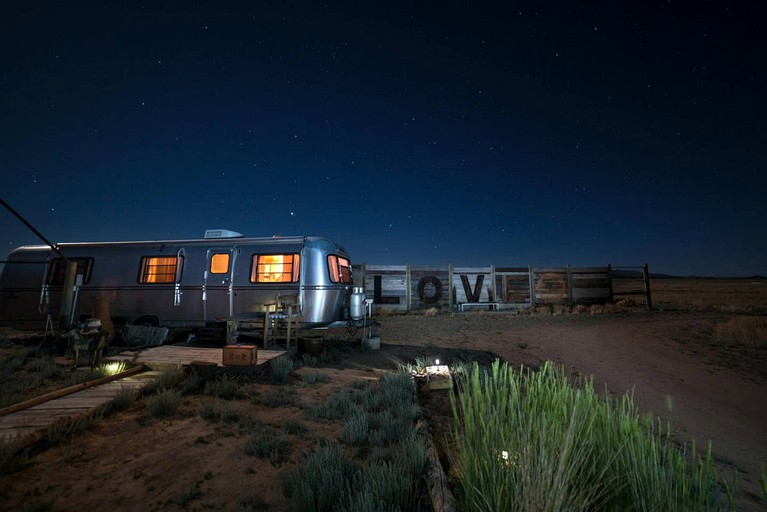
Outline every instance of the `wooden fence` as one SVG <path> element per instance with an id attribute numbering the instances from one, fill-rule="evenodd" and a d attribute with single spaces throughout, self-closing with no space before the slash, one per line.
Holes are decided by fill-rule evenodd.
<path id="1" fill-rule="evenodd" d="M 635 296 L 644 301 L 648 309 L 652 308 L 648 267 L 614 267 L 610 266 L 579 268 L 571 266 L 556 268 L 512 267 L 469 267 L 393 265 L 363 265 L 354 265 L 355 285 L 364 287 L 367 295 L 377 308 L 408 311 L 434 307 L 442 309 L 463 309 L 470 307 L 493 309 L 527 308 L 547 304 L 573 305 L 578 304 L 602 304 L 614 302 L 616 297 Z"/>

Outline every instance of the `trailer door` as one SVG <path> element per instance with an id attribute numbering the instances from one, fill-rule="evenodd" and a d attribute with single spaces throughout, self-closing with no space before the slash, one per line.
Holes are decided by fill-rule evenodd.
<path id="1" fill-rule="evenodd" d="M 207 250 L 202 294 L 205 322 L 217 321 L 233 315 L 233 290 L 236 250 L 232 248 L 212 248 Z"/>

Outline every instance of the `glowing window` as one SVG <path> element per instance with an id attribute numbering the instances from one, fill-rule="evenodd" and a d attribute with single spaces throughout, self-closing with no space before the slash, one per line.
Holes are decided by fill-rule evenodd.
<path id="1" fill-rule="evenodd" d="M 254 255 L 253 264 L 250 281 L 256 283 L 298 282 L 299 278 L 299 254 L 277 254 L 273 255 Z"/>
<path id="2" fill-rule="evenodd" d="M 64 284 L 67 262 L 62 258 L 54 258 L 50 264 L 47 279 L 47 284 L 55 286 L 61 286 Z M 72 258 L 70 259 L 77 262 L 77 274 L 83 276 L 83 284 L 89 284 L 93 262 L 93 258 Z"/>
<path id="3" fill-rule="evenodd" d="M 328 265 L 331 282 L 353 283 L 352 269 L 351 268 L 350 261 L 346 258 L 334 255 L 330 255 L 328 258 Z"/>
<path id="4" fill-rule="evenodd" d="M 229 269 L 230 253 L 218 253 L 211 256 L 210 266 L 210 270 L 211 274 L 226 274 Z"/>
<path id="5" fill-rule="evenodd" d="M 175 282 L 177 271 L 177 264 L 179 269 L 183 267 L 183 257 L 169 256 L 171 257 L 154 257 L 144 256 L 141 261 L 141 266 L 139 280 L 140 283 L 171 283 Z"/>

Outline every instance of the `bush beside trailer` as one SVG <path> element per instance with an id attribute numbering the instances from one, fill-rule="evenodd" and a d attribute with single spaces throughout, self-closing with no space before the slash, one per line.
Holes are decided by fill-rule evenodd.
<path id="1" fill-rule="evenodd" d="M 68 261 L 77 263 L 71 319 L 89 318 L 97 300 L 107 300 L 113 317 L 176 328 L 211 326 L 227 318 L 255 316 L 265 312 L 282 298 L 289 297 L 296 306 L 299 328 L 341 326 L 360 319 L 362 292 L 352 297 L 353 279 L 349 255 L 343 247 L 325 238 L 304 236 L 249 238 L 227 230 L 207 230 L 203 239 L 114 242 L 61 243 L 56 246 L 65 259 L 47 246 L 23 246 L 10 252 L 0 277 L 0 324 L 19 329 L 43 329 L 50 317 L 57 317 L 62 298 Z"/>

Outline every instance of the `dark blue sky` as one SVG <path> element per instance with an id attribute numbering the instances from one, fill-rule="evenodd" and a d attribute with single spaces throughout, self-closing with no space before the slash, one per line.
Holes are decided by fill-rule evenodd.
<path id="1" fill-rule="evenodd" d="M 653 272 L 725 276 L 767 274 L 767 63 L 762 24 L 766 13 L 760 2 L 649 2 L 351 2 L 345 3 L 199 2 L 14 2 L 0 15 L 0 149 L 2 170 L 0 194 L 53 242 L 200 237 L 206 228 L 228 228 L 253 236 L 304 234 L 328 236 L 346 246 L 356 263 L 489 265 L 634 265 L 648 262 Z M 39 240 L 7 212 L 0 211 L 2 252 Z"/>

